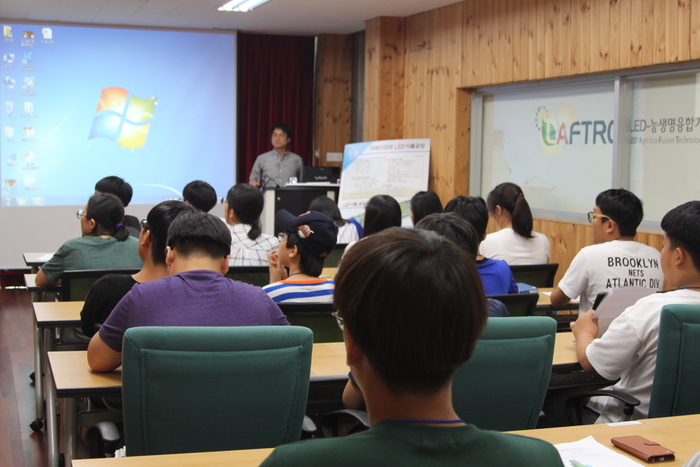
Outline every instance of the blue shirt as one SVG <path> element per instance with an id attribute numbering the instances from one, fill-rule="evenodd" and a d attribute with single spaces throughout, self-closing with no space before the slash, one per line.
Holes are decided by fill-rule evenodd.
<path id="1" fill-rule="evenodd" d="M 484 288 L 485 295 L 492 295 L 511 294 L 518 293 L 518 288 L 508 264 L 504 261 L 486 258 L 476 262 L 477 269 L 481 277 Z"/>

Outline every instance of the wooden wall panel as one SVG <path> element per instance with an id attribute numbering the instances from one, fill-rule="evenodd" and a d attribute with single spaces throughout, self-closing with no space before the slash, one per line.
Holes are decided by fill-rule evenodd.
<path id="1" fill-rule="evenodd" d="M 689 0 L 690 15 L 689 13 L 690 21 L 690 58 L 695 59 L 700 58 L 700 0 Z"/>
<path id="2" fill-rule="evenodd" d="M 380 17 L 366 21 L 365 54 L 365 110 L 363 134 L 365 141 L 402 138 L 404 130 L 403 125 L 404 91 L 404 59 L 405 55 L 404 32 L 405 19 L 401 18 Z"/>
<path id="3" fill-rule="evenodd" d="M 345 144 L 351 143 L 351 133 L 352 93 L 351 85 L 352 77 L 352 59 L 353 43 L 352 36 L 323 34 L 317 37 L 316 81 L 315 138 L 315 150 L 320 157 L 314 163 L 320 165 L 341 166 L 342 162 L 327 162 L 326 157 L 328 152 L 343 152 Z"/>

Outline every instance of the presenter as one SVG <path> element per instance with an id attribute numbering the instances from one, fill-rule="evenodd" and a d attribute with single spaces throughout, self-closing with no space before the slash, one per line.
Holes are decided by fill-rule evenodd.
<path id="1" fill-rule="evenodd" d="M 292 177 L 299 181 L 303 164 L 300 156 L 287 150 L 287 147 L 292 137 L 292 130 L 285 124 L 276 124 L 271 131 L 271 139 L 274 149 L 258 156 L 255 162 L 249 178 L 249 183 L 258 188 L 262 187 L 269 188 L 283 187 L 289 183 Z"/>

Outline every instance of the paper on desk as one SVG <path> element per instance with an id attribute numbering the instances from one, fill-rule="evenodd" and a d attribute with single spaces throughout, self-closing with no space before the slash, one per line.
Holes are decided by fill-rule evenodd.
<path id="1" fill-rule="evenodd" d="M 618 453 L 599 443 L 591 436 L 576 442 L 564 443 L 555 445 L 561 457 L 565 467 L 579 466 L 596 467 L 639 467 L 638 463 L 621 454 Z"/>
<path id="2" fill-rule="evenodd" d="M 48 253 L 42 256 L 36 259 L 39 261 L 48 261 L 53 255 L 53 253 Z"/>
<path id="3" fill-rule="evenodd" d="M 599 305 L 593 317 L 598 319 L 598 325 L 599 329 L 597 337 L 600 338 L 607 330 L 611 322 L 621 314 L 625 309 L 634 304 L 640 299 L 657 291 L 654 289 L 643 287 L 623 287 L 625 288 L 610 289 L 610 291 Z"/>

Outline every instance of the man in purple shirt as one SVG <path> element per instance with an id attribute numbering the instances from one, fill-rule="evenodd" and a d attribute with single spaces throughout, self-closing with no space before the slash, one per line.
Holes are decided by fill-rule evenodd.
<path id="1" fill-rule="evenodd" d="M 188 212 L 180 216 L 171 224 L 168 234 L 166 253 L 168 276 L 152 281 L 135 285 L 129 293 L 119 302 L 97 334 L 92 338 L 88 350 L 88 363 L 93 371 L 103 372 L 113 370 L 121 364 L 122 339 L 127 328 L 142 326 L 243 326 L 288 325 L 288 321 L 277 306 L 261 288 L 228 279 L 222 275 L 228 271 L 231 238 L 230 231 L 220 219 L 203 212 Z"/>

